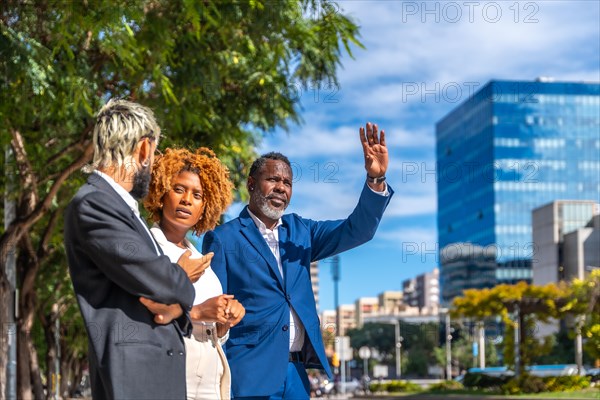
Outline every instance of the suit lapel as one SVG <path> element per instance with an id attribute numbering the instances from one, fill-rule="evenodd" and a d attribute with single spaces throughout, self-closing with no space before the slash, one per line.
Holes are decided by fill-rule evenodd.
<path id="1" fill-rule="evenodd" d="M 282 264 L 282 268 L 284 273 L 284 284 L 286 293 L 288 292 L 297 280 L 298 275 L 302 268 L 297 262 L 288 263 L 291 257 L 293 260 L 295 245 L 289 238 L 289 226 L 285 217 L 282 218 L 282 224 L 279 228 L 279 244 L 280 256 Z"/>
<path id="2" fill-rule="evenodd" d="M 239 218 L 242 226 L 241 233 L 256 250 L 266 262 L 269 267 L 276 278 L 282 290 L 284 289 L 282 278 L 278 268 L 277 261 L 271 250 L 259 230 L 254 221 L 249 214 L 246 207 L 241 213 Z"/>
<path id="3" fill-rule="evenodd" d="M 283 224 L 278 228 L 279 238 L 279 245 L 280 257 L 282 265 L 282 269 L 284 276 L 284 284 L 287 291 L 287 286 L 289 281 L 290 275 L 289 277 L 290 272 L 287 267 L 287 260 L 288 256 L 286 249 L 287 249 L 286 244 L 288 240 L 288 231 L 287 226 L 284 221 Z"/>
<path id="4" fill-rule="evenodd" d="M 155 247 L 155 243 L 154 239 L 145 228 L 141 224 L 143 223 L 137 217 L 134 212 L 125 201 L 104 178 L 92 172 L 88 179 L 89 184 L 104 192 L 109 193 L 115 198 L 115 206 L 120 207 L 123 211 L 130 219 L 133 225 L 143 239 L 144 238 L 149 245 L 153 248 Z M 161 254 L 163 255 L 162 249 L 156 243 L 156 246 Z"/>

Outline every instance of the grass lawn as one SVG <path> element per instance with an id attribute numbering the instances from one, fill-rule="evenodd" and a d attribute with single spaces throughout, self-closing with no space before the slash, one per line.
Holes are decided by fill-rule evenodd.
<path id="1" fill-rule="evenodd" d="M 523 397 L 533 398 L 548 399 L 560 399 L 565 398 L 576 399 L 600 399 L 600 388 L 592 388 L 592 389 L 564 392 L 546 392 L 542 393 L 525 395 L 511 396 L 510 397 L 518 398 Z"/>
<path id="2" fill-rule="evenodd" d="M 600 400 L 600 388 L 589 388 L 591 389 L 563 392 L 546 392 L 534 394 L 510 395 L 504 395 L 496 393 L 492 393 L 481 390 L 459 390 L 437 391 L 426 391 L 421 394 L 444 395 L 454 395 L 453 398 L 457 395 L 463 395 L 466 399 L 469 396 L 476 396 L 478 397 L 483 396 L 493 398 L 493 397 L 511 399 L 528 398 L 551 399 L 591 399 Z"/>

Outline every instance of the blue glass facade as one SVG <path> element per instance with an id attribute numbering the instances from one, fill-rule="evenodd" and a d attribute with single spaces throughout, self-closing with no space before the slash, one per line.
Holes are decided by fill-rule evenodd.
<path id="1" fill-rule="evenodd" d="M 497 283 L 509 283 L 531 278 L 531 259 L 535 252 L 531 236 L 531 213 L 534 208 L 558 199 L 585 200 L 600 201 L 600 84 L 590 83 L 507 81 L 491 81 L 469 99 L 452 111 L 436 125 L 438 210 L 438 236 L 440 249 L 455 243 L 473 243 L 495 251 L 497 263 L 496 277 Z M 442 287 L 454 284 L 445 273 L 442 262 L 440 277 Z"/>

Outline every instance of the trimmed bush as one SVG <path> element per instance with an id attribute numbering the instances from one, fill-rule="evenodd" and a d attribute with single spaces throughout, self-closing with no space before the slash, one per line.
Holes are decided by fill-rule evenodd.
<path id="1" fill-rule="evenodd" d="M 590 387 L 590 378 L 585 376 L 570 376 L 544 377 L 542 378 L 525 374 L 520 377 L 511 379 L 508 383 L 502 386 L 502 391 L 506 394 L 520 394 L 537 393 L 545 391 L 552 392 L 561 392 L 577 390 L 581 390 Z"/>
<path id="2" fill-rule="evenodd" d="M 421 389 L 422 388 L 418 385 L 407 381 L 399 380 L 401 381 L 391 381 L 391 382 L 387 384 L 387 391 L 391 393 L 398 392 L 407 392 L 420 391 Z"/>
<path id="3" fill-rule="evenodd" d="M 460 390 L 464 388 L 464 386 L 459 382 L 452 380 L 446 380 L 432 385 L 427 388 L 431 391 L 441 391 L 456 390 Z"/>
<path id="4" fill-rule="evenodd" d="M 478 388 L 482 389 L 493 388 L 500 388 L 509 381 L 510 377 L 504 376 L 492 376 L 484 374 L 478 373 L 472 373 L 466 372 L 463 382 L 464 387 L 471 388 Z"/>
<path id="5" fill-rule="evenodd" d="M 548 391 L 561 391 L 559 392 L 574 390 L 581 390 L 590 387 L 591 381 L 590 377 L 584 376 L 575 375 L 571 376 L 548 377 L 544 378 L 545 385 Z"/>
<path id="6" fill-rule="evenodd" d="M 375 383 L 371 383 L 369 386 L 369 388 L 370 392 L 374 393 L 377 392 L 384 391 L 385 389 L 386 384 L 382 384 L 377 382 Z"/>

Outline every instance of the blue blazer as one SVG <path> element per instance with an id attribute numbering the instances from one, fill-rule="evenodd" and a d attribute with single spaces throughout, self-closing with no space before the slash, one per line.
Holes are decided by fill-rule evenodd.
<path id="1" fill-rule="evenodd" d="M 289 343 L 290 305 L 295 310 L 306 331 L 303 349 L 303 358 L 306 368 L 323 368 L 331 378 L 330 367 L 326 356 L 310 278 L 310 263 L 329 257 L 369 241 L 374 235 L 380 220 L 393 192 L 388 185 L 389 197 L 374 193 L 366 184 L 356 207 L 348 219 L 332 221 L 315 221 L 292 214 L 283 215 L 279 232 L 279 246 L 284 278 L 281 278 L 276 260 L 248 212 L 247 206 L 238 217 L 205 234 L 202 253 L 215 252 L 211 265 L 221 282 L 225 293 L 233 294 L 246 309 L 246 315 L 240 323 L 231 329 L 226 346 L 232 377 L 233 397 L 268 396 L 276 392 L 284 384 L 289 358 Z"/>

